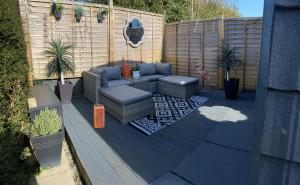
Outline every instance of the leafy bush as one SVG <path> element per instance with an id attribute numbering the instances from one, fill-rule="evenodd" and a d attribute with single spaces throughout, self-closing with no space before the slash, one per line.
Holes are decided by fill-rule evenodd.
<path id="1" fill-rule="evenodd" d="M 28 109 L 27 104 L 28 82 L 28 65 L 26 55 L 26 48 L 23 35 L 20 16 L 19 4 L 19 0 L 0 0 L 0 77 L 1 75 L 0 82 L 0 185 L 8 185 L 12 184 L 16 185 L 23 184 L 27 184 L 28 178 L 32 173 L 21 159 L 21 154 L 24 148 L 24 139 L 23 135 L 26 134 L 28 127 Z"/>
<path id="2" fill-rule="evenodd" d="M 35 118 L 33 122 L 32 127 L 31 133 L 33 137 L 43 136 L 52 135 L 56 133 L 61 130 L 62 126 L 62 121 L 60 117 L 57 113 L 57 110 L 55 109 L 51 109 L 45 108 L 47 109 L 42 110 Z"/>
<path id="3" fill-rule="evenodd" d="M 187 20 L 192 18 L 191 13 L 191 0 L 114 0 L 114 6 L 118 6 L 128 8 L 130 8 L 158 13 L 162 14 L 166 11 L 166 22 L 174 22 L 183 20 Z M 223 16 L 226 17 L 239 17 L 239 13 L 236 4 L 236 0 L 228 0 L 224 2 L 224 7 L 221 0 L 194 0 L 193 5 L 194 19 L 209 19 Z M 109 0 L 76 0 L 79 1 L 83 1 L 95 3 L 108 4 Z"/>

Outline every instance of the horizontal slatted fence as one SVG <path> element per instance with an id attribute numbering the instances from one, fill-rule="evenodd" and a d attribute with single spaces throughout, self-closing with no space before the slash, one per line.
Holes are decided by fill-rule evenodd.
<path id="1" fill-rule="evenodd" d="M 80 77 L 82 72 L 89 69 L 93 66 L 104 65 L 125 61 L 140 62 L 160 62 L 162 57 L 163 33 L 163 15 L 123 8 L 113 7 L 113 25 L 110 26 L 110 15 L 102 23 L 98 23 L 96 17 L 98 12 L 102 11 L 107 6 L 99 4 L 80 3 L 64 1 L 58 1 L 62 3 L 64 8 L 60 22 L 56 20 L 50 13 L 51 0 L 19 0 L 21 13 L 27 44 L 28 60 L 32 65 L 32 71 L 34 79 L 48 79 L 45 67 L 49 60 L 42 54 L 49 45 L 48 43 L 53 39 L 60 38 L 71 43 L 73 47 L 72 52 L 72 57 L 75 68 L 75 73 L 66 77 Z M 133 17 L 140 18 L 144 25 L 145 31 L 144 43 L 140 46 L 136 48 L 127 45 L 122 32 L 127 20 Z M 74 12 L 74 7 L 78 4 L 83 7 L 85 11 L 84 15 L 79 23 L 75 21 Z M 112 31 L 113 38 L 109 38 L 110 36 L 110 31 Z M 114 45 L 110 48 L 110 39 Z M 113 51 L 113 58 L 110 54 L 110 49 Z"/>
<path id="2" fill-rule="evenodd" d="M 234 19 L 220 19 L 206 20 L 202 21 L 198 20 L 187 21 L 165 24 L 164 47 L 164 62 L 170 63 L 174 66 L 173 71 L 178 74 L 199 77 L 199 75 L 196 70 L 195 66 L 200 63 L 204 66 L 205 71 L 207 71 L 210 79 L 206 81 L 202 79 L 200 82 L 202 86 L 214 88 L 222 88 L 222 82 L 224 77 L 222 73 L 214 67 L 219 53 L 219 46 L 223 37 L 232 47 L 236 47 L 236 54 L 243 62 L 242 68 L 240 71 L 231 73 L 231 77 L 236 77 L 240 79 L 240 87 L 244 90 L 254 90 L 256 87 L 256 83 L 258 71 L 258 67 L 262 26 L 262 18 L 236 18 Z"/>

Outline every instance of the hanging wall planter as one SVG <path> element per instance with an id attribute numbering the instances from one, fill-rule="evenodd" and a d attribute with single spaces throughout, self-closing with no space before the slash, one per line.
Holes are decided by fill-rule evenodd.
<path id="1" fill-rule="evenodd" d="M 57 22 L 58 21 L 61 19 L 61 15 L 63 10 L 63 6 L 61 4 L 53 2 L 51 6 L 51 11 L 54 16 Z"/>
<path id="2" fill-rule="evenodd" d="M 108 9 L 104 9 L 103 11 L 98 13 L 97 15 L 97 19 L 98 23 L 102 23 L 104 21 L 108 14 Z"/>
<path id="3" fill-rule="evenodd" d="M 75 17 L 77 22 L 80 22 L 82 15 L 83 17 L 84 11 L 83 7 L 79 6 L 76 6 L 74 10 Z"/>

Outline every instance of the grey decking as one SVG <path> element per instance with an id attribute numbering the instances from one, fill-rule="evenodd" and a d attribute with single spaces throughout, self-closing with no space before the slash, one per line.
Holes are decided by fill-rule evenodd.
<path id="1" fill-rule="evenodd" d="M 121 125 L 117 120 L 106 114 L 106 125 L 105 129 L 92 129 L 92 104 L 82 98 L 73 99 L 73 104 L 65 105 L 63 107 L 64 118 L 66 130 L 88 178 L 92 184 L 148 184 L 155 182 L 161 177 L 163 181 L 168 177 L 173 175 L 166 175 L 170 172 L 175 175 L 176 170 L 186 158 L 192 155 L 195 150 L 199 150 L 199 147 L 203 142 L 208 142 L 214 146 L 214 142 L 218 145 L 232 148 L 242 146 L 244 150 L 249 148 L 245 144 L 233 143 L 231 147 L 231 139 L 223 143 L 217 143 L 221 138 L 214 138 L 213 131 L 210 137 L 206 140 L 207 137 L 218 123 L 209 119 L 195 111 L 172 126 L 162 130 L 155 135 L 147 136 L 129 125 Z M 248 101 L 247 97 L 242 101 L 227 101 L 223 99 L 223 95 L 211 93 L 208 94 L 212 99 L 202 106 L 208 106 L 219 105 L 230 106 L 246 114 L 252 114 L 253 104 L 253 96 Z M 249 125 L 253 121 L 249 115 L 249 119 L 244 121 L 245 125 Z M 239 137 L 239 135 L 232 135 L 232 137 Z M 183 174 L 187 173 L 185 169 Z M 187 180 L 193 180 L 193 177 Z"/>

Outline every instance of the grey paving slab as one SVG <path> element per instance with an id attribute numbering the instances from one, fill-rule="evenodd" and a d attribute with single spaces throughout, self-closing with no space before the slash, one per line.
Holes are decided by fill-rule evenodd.
<path id="1" fill-rule="evenodd" d="M 172 173 L 167 173 L 150 184 L 151 185 L 192 185 L 192 184 L 178 176 Z"/>
<path id="2" fill-rule="evenodd" d="M 254 138 L 254 127 L 253 125 L 245 124 L 229 124 L 223 123 L 225 124 L 220 124 L 212 131 L 210 133 L 206 139 L 206 141 L 220 145 L 227 147 L 243 150 L 251 152 L 253 150 Z"/>
<path id="3" fill-rule="evenodd" d="M 186 158 L 173 172 L 178 175 L 183 177 L 194 184 L 201 185 L 250 185 L 250 169 L 251 153 L 243 151 L 227 148 L 212 144 L 208 143 L 202 143 L 193 153 L 193 154 Z"/>

